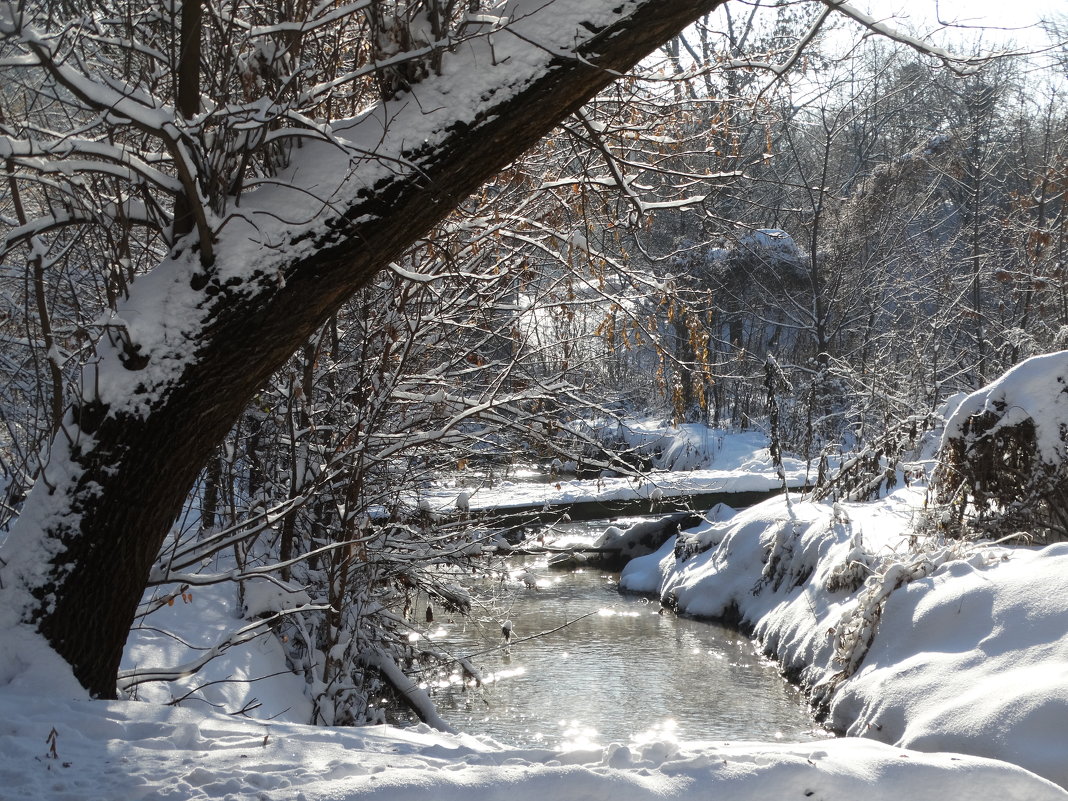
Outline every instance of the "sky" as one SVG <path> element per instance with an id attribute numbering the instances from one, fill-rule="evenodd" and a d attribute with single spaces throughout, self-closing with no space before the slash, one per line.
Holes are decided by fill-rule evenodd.
<path id="1" fill-rule="evenodd" d="M 909 20 L 909 27 L 923 27 L 934 28 L 940 22 L 962 26 L 961 33 L 967 35 L 970 27 L 996 27 L 1006 29 L 1004 36 L 1024 42 L 1035 39 L 1043 39 L 1041 32 L 1027 29 L 1042 19 L 1059 16 L 1068 18 L 1068 6 L 1061 0 L 862 0 L 856 4 L 874 16 L 893 14 Z"/>

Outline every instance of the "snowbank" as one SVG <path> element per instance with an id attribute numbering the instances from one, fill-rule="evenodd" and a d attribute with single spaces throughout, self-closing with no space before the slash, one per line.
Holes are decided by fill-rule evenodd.
<path id="1" fill-rule="evenodd" d="M 1033 357 L 1021 362 L 988 385 L 961 400 L 947 420 L 943 437 L 943 443 L 955 438 L 968 437 L 970 419 L 987 412 L 998 417 L 997 422 L 982 433 L 989 438 L 998 431 L 1028 422 L 1034 425 L 1036 446 L 1040 459 L 1049 465 L 1060 465 L 1066 458 L 1064 432 L 1068 424 L 1068 350 Z"/>
<path id="2" fill-rule="evenodd" d="M 686 614 L 739 619 L 828 712 L 831 726 L 846 733 L 930 751 L 956 751 L 1008 760 L 1068 787 L 1068 743 L 1064 736 L 1068 690 L 1068 545 L 1054 545 L 1042 550 L 960 544 L 909 551 L 910 523 L 922 506 L 922 492 L 905 489 L 873 504 L 791 503 L 778 498 L 744 511 L 726 523 L 709 524 L 684 534 L 653 555 L 631 562 L 620 581 L 624 589 L 654 593 Z"/>
<path id="3" fill-rule="evenodd" d="M 0 782 L 6 797 L 46 801 L 74 798 L 84 801 L 155 799 L 257 799 L 261 801 L 339 801 L 372 797 L 381 801 L 470 801 L 540 801 L 545 798 L 634 800 L 730 798 L 735 801 L 799 798 L 934 801 L 966 797 L 1037 801 L 1068 798 L 1068 793 L 1014 766 L 981 758 L 913 752 L 857 738 L 804 744 L 680 744 L 668 741 L 574 752 L 507 748 L 468 736 L 441 735 L 423 726 L 404 730 L 387 727 L 336 729 L 263 722 L 142 703 L 67 701 L 44 696 L 29 698 L 0 689 Z"/>
<path id="4" fill-rule="evenodd" d="M 169 682 L 147 682 L 130 688 L 133 698 L 160 704 L 178 702 L 190 708 L 235 713 L 242 709 L 249 717 L 304 722 L 312 719 L 312 703 L 306 692 L 303 679 L 288 670 L 283 647 L 265 626 L 261 637 L 228 649 L 192 675 Z M 123 673 L 167 671 L 197 659 L 200 655 L 226 641 L 229 635 L 261 614 L 308 602 L 304 591 L 286 593 L 280 585 L 260 578 L 245 583 L 244 609 L 240 608 L 234 583 L 198 587 L 168 605 L 164 604 L 131 631 L 120 666 Z"/>
<path id="5" fill-rule="evenodd" d="M 505 480 L 471 486 L 472 480 L 460 474 L 452 479 L 448 486 L 431 488 L 422 498 L 429 510 L 439 514 L 448 514 L 462 506 L 468 511 L 564 505 L 579 503 L 648 500 L 656 501 L 683 496 L 725 493 L 771 492 L 782 488 L 782 481 L 770 456 L 767 435 L 758 431 L 728 431 L 698 424 L 671 425 L 662 421 L 628 419 L 618 423 L 590 424 L 602 439 L 615 440 L 652 462 L 654 469 L 640 477 L 607 476 L 595 479 L 564 479 L 537 482 Z M 787 456 L 784 460 L 785 476 L 789 487 L 803 487 L 809 479 L 805 462 Z"/>

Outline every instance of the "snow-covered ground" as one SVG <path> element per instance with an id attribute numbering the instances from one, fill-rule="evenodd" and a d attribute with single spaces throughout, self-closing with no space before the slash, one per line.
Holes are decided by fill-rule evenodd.
<path id="1" fill-rule="evenodd" d="M 626 589 L 656 593 L 690 615 L 740 617 L 767 651 L 829 707 L 829 723 L 838 731 L 925 751 L 955 751 L 1007 760 L 1068 787 L 1068 543 L 1036 548 L 933 543 L 918 553 L 908 548 L 911 521 L 922 511 L 923 491 L 906 488 L 881 501 L 867 504 L 791 503 L 780 497 L 743 511 L 729 521 L 682 533 L 678 540 L 679 558 L 673 553 L 674 539 L 656 554 L 630 562 L 620 581 Z"/>
<path id="2" fill-rule="evenodd" d="M 227 715 L 202 708 L 137 701 L 89 701 L 67 669 L 36 637 L 18 629 L 8 630 L 0 668 L 0 799 L 139 801 L 143 799 L 261 799 L 265 801 L 337 801 L 371 797 L 387 801 L 407 799 L 540 801 L 545 798 L 634 800 L 727 798 L 738 801 L 797 798 L 933 801 L 966 797 L 1039 801 L 1068 798 L 1068 793 L 1019 767 L 979 757 L 948 753 L 923 753 L 859 738 L 800 743 L 677 742 L 669 738 L 587 750 L 559 751 L 511 747 L 468 735 L 441 734 L 426 727 L 337 729 Z M 254 683 L 245 690 L 261 698 L 260 714 L 290 701 L 293 687 Z M 227 655 L 223 660 L 259 672 L 269 664 L 270 643 L 248 647 L 257 657 Z M 208 606 L 201 616 L 207 629 L 213 628 L 210 596 L 172 607 L 174 616 L 193 621 L 195 604 Z M 1055 748 L 1058 741 L 1054 708 L 1044 728 Z M 146 659 L 148 655 L 143 635 L 134 652 Z"/>
<path id="3" fill-rule="evenodd" d="M 588 799 L 821 798 L 825 799 L 1068 798 L 1063 790 L 1026 769 L 1068 785 L 1065 732 L 1068 595 L 1068 544 L 1042 550 L 995 548 L 932 551 L 923 571 L 903 551 L 905 524 L 916 512 L 917 492 L 909 489 L 875 504 L 814 504 L 774 500 L 683 535 L 684 546 L 710 549 L 678 561 L 670 549 L 634 562 L 623 577 L 629 588 L 662 592 L 691 614 L 720 615 L 736 607 L 766 645 L 809 686 L 817 686 L 843 667 L 833 659 L 849 652 L 849 641 L 835 642 L 827 632 L 856 608 L 873 609 L 873 598 L 858 602 L 879 581 L 855 591 L 826 589 L 847 580 L 849 563 L 890 574 L 897 563 L 917 574 L 931 572 L 888 595 L 870 652 L 831 697 L 831 722 L 862 737 L 792 744 L 653 741 L 566 752 L 512 747 L 469 735 L 436 733 L 426 727 L 331 729 L 288 722 L 306 713 L 295 676 L 278 676 L 261 682 L 216 684 L 214 699 L 232 709 L 256 700 L 255 719 L 211 711 L 203 703 L 172 707 L 165 702 L 182 691 L 162 685 L 140 692 L 145 701 L 90 702 L 58 659 L 32 635 L 10 630 L 0 671 L 0 798 L 71 799 L 381 799 Z M 167 626 L 206 643 L 234 618 L 233 604 L 205 589 L 167 609 Z M 226 653 L 207 678 L 267 676 L 281 666 L 273 642 L 262 640 Z M 127 651 L 126 667 L 180 659 L 149 631 L 140 631 Z M 761 556 L 768 546 L 779 549 L 770 571 Z"/>
<path id="4" fill-rule="evenodd" d="M 640 747 L 612 746 L 591 751 L 560 752 L 502 747 L 469 736 L 437 734 L 424 726 L 404 730 L 388 727 L 338 729 L 263 722 L 148 703 L 71 700 L 62 680 L 46 694 L 37 689 L 25 695 L 9 684 L 0 694 L 0 798 L 16 800 L 137 801 L 144 799 L 255 799 L 265 801 L 317 801 L 374 798 L 389 801 L 497 799 L 512 801 L 541 801 L 547 797 L 572 801 L 730 798 L 734 801 L 798 798 L 933 801 L 964 797 L 1030 801 L 1067 798 L 1068 793 L 1012 765 L 974 757 L 916 752 L 855 738 L 797 745 L 652 742 Z"/>
<path id="5" fill-rule="evenodd" d="M 473 480 L 460 474 L 443 486 L 434 487 L 424 493 L 422 499 L 431 511 L 446 513 L 465 503 L 470 511 L 561 505 L 590 501 L 602 502 L 665 498 L 720 493 L 765 492 L 781 488 L 782 482 L 768 452 L 768 437 L 761 431 L 730 432 L 695 424 L 674 426 L 660 421 L 628 419 L 608 429 L 635 451 L 650 458 L 654 469 L 640 477 L 609 476 L 595 479 L 557 478 L 535 482 L 533 473 L 528 480 Z M 782 462 L 789 487 L 803 487 L 808 477 L 805 462 L 787 456 Z"/>

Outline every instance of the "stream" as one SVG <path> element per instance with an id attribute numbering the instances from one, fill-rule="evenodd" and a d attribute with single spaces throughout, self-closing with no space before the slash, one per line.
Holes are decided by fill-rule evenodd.
<path id="1" fill-rule="evenodd" d="M 815 723 L 799 691 L 781 678 L 775 664 L 759 655 L 750 639 L 724 626 L 675 616 L 647 599 L 618 593 L 618 575 L 591 568 L 569 571 L 549 570 L 544 556 L 508 559 L 508 576 L 485 587 L 470 621 L 445 619 L 432 625 L 430 635 L 437 646 L 455 655 L 469 655 L 483 682 L 480 688 L 457 672 L 428 685 L 443 719 L 464 732 L 487 735 L 503 743 L 565 749 L 660 739 L 697 740 L 803 740 L 830 736 Z M 589 544 L 608 524 L 625 525 L 625 521 L 593 521 L 558 527 L 551 532 L 558 544 Z M 512 621 L 512 643 L 504 648 L 501 623 Z"/>

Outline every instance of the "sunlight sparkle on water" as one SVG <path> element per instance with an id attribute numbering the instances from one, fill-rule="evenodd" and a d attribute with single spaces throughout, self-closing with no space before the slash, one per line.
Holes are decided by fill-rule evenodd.
<path id="1" fill-rule="evenodd" d="M 597 741 L 598 731 L 594 728 L 585 725 L 577 719 L 559 721 L 559 725 L 563 730 L 562 734 L 564 739 L 560 746 L 561 750 L 565 751 L 594 748 L 601 746 Z"/>
<path id="2" fill-rule="evenodd" d="M 677 732 L 678 724 L 676 720 L 672 718 L 668 718 L 658 722 L 645 731 L 637 733 L 631 737 L 631 742 L 637 745 L 642 745 L 654 742 L 660 742 L 667 741 L 676 742 L 678 738 Z"/>
<path id="3" fill-rule="evenodd" d="M 638 617 L 640 612 L 634 611 L 620 610 L 613 607 L 603 607 L 597 611 L 598 616 L 605 617 L 617 616 L 620 617 Z"/>
<path id="4" fill-rule="evenodd" d="M 527 672 L 525 667 L 520 666 L 515 668 L 499 670 L 491 673 L 482 674 L 482 681 L 483 685 L 493 684 L 499 681 L 523 675 Z"/>

